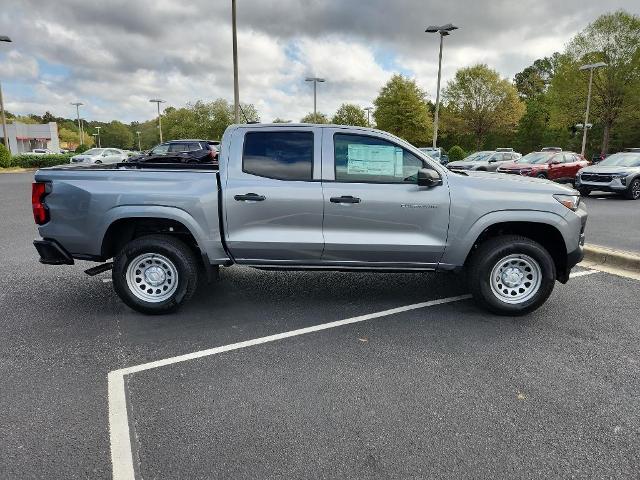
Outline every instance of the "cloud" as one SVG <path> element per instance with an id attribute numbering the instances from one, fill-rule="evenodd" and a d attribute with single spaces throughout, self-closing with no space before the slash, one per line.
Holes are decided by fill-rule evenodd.
<path id="1" fill-rule="evenodd" d="M 637 0 L 613 0 L 585 5 L 583 0 L 462 1 L 440 2 L 420 0 L 371 0 L 364 2 L 336 0 L 239 0 L 238 9 L 241 101 L 255 104 L 265 122 L 277 117 L 298 120 L 312 109 L 312 88 L 303 78 L 311 74 L 327 77 L 327 82 L 318 86 L 318 110 L 332 114 L 342 101 L 368 105 L 393 72 L 400 71 L 416 78 L 418 82 L 434 99 L 438 48 L 437 36 L 423 33 L 428 24 L 453 22 L 461 28 L 445 39 L 443 66 L 443 84 L 455 74 L 456 69 L 479 62 L 487 63 L 508 79 L 537 58 L 556 52 L 576 33 L 603 12 L 623 8 L 638 14 Z M 102 3 L 83 0 L 5 0 L 0 15 L 0 32 L 12 36 L 14 44 L 0 45 L 0 78 L 5 84 L 7 109 L 20 113 L 41 113 L 47 109 L 59 115 L 74 116 L 69 101 L 84 101 L 84 115 L 95 120 L 143 120 L 153 117 L 153 107 L 147 99 L 160 96 L 176 107 L 198 99 L 233 98 L 233 74 L 231 52 L 230 0 L 202 0 L 110 0 Z"/>

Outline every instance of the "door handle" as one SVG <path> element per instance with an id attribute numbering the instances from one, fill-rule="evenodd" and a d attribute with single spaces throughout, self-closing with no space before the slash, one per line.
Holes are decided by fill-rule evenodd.
<path id="1" fill-rule="evenodd" d="M 360 203 L 361 199 L 356 197 L 350 196 L 343 196 L 339 197 L 331 197 L 330 200 L 331 203 L 342 203 L 351 204 Z"/>
<path id="2" fill-rule="evenodd" d="M 237 201 L 263 201 L 267 198 L 263 195 L 259 195 L 255 193 L 246 193 L 248 194 L 240 195 L 235 195 L 234 198 Z"/>

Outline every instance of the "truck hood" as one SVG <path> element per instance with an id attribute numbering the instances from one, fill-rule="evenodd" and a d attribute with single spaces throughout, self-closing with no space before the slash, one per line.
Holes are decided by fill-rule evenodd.
<path id="1" fill-rule="evenodd" d="M 619 173 L 628 174 L 638 172 L 640 172 L 640 167 L 634 167 L 616 166 L 614 165 L 608 166 L 593 165 L 584 168 L 580 170 L 580 173 L 591 173 L 614 174 Z"/>
<path id="2" fill-rule="evenodd" d="M 477 171 L 468 171 L 463 174 L 449 173 L 449 176 L 455 178 L 456 183 L 463 183 L 468 186 L 484 190 L 501 191 L 512 193 L 521 193 L 525 195 L 529 192 L 547 193 L 554 194 L 578 194 L 578 192 L 571 187 L 548 180 L 534 177 L 523 176 Z"/>

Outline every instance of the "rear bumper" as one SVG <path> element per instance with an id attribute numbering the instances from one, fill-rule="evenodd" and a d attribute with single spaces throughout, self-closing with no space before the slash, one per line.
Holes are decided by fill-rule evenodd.
<path id="1" fill-rule="evenodd" d="M 59 244 L 54 240 L 40 239 L 42 240 L 34 240 L 34 245 L 40 256 L 39 261 L 44 264 L 57 265 L 71 265 L 75 263 L 71 255 Z"/>

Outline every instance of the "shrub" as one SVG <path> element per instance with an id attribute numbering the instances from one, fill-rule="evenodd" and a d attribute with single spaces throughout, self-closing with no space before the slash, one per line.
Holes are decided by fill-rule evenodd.
<path id="1" fill-rule="evenodd" d="M 81 144 L 83 145 L 78 145 L 75 149 L 74 153 L 77 154 L 78 154 L 82 153 L 91 148 L 91 147 L 85 144 Z"/>
<path id="2" fill-rule="evenodd" d="M 41 155 L 23 154 L 12 157 L 12 166 L 27 168 L 40 168 L 60 165 L 69 163 L 69 158 L 75 154 L 49 154 Z"/>
<path id="3" fill-rule="evenodd" d="M 466 155 L 465 151 L 459 146 L 455 145 L 448 151 L 449 161 L 458 161 L 464 159 Z"/>
<path id="4" fill-rule="evenodd" d="M 11 166 L 11 156 L 7 148 L 2 144 L 0 144 L 0 168 L 7 168 Z"/>

